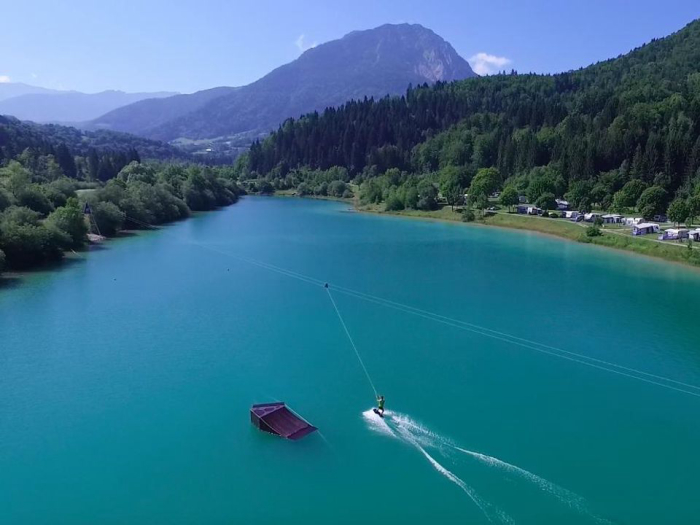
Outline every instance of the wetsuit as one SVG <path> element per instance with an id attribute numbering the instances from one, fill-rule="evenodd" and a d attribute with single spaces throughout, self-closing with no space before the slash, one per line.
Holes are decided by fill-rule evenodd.
<path id="1" fill-rule="evenodd" d="M 379 397 L 378 400 L 378 406 L 377 410 L 383 414 L 384 412 L 384 407 L 385 401 L 383 397 Z"/>

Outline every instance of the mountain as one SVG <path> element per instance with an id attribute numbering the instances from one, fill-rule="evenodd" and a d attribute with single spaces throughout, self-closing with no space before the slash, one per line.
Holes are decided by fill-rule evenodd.
<path id="1" fill-rule="evenodd" d="M 136 112 L 132 107 L 122 108 L 95 120 L 91 125 L 116 129 L 168 141 L 180 138 L 197 139 L 242 135 L 255 136 L 272 130 L 288 118 L 342 104 L 349 99 L 376 98 L 404 92 L 409 85 L 457 80 L 476 76 L 469 65 L 447 42 L 430 30 L 418 25 L 403 24 L 395 25 L 388 24 L 371 30 L 353 32 L 340 39 L 329 42 L 308 50 L 294 61 L 276 69 L 256 82 L 214 98 L 189 110 L 185 108 L 173 118 L 162 121 L 157 102 L 142 103 Z M 187 104 L 191 97 L 201 97 L 201 92 L 172 100 L 173 104 Z"/>
<path id="2" fill-rule="evenodd" d="M 178 95 L 166 98 L 145 100 L 128 105 L 105 114 L 91 122 L 88 126 L 92 129 L 108 129 L 118 131 L 135 133 L 146 137 L 155 129 L 169 122 L 199 109 L 211 101 L 229 94 L 239 89 L 232 87 L 218 87 L 186 95 Z"/>
<path id="3" fill-rule="evenodd" d="M 30 94 L 43 94 L 66 93 L 60 91 L 21 83 L 7 82 L 5 83 L 0 83 L 0 101 L 19 96 Z"/>
<path id="4" fill-rule="evenodd" d="M 93 94 L 89 94 L 72 91 L 43 91 L 32 93 L 27 93 L 0 101 L 0 114 L 11 115 L 21 120 L 28 120 L 36 122 L 82 122 L 94 119 L 107 112 L 146 99 L 158 99 L 175 95 L 175 93 L 167 92 L 143 93 L 127 93 L 120 91 L 109 90 Z"/>
<path id="5" fill-rule="evenodd" d="M 492 190 L 507 184 L 534 202 L 545 194 L 549 200 L 564 196 L 578 209 L 628 209 L 636 206 L 645 217 L 662 213 L 673 197 L 683 198 L 700 193 L 700 19 L 671 35 L 654 41 L 617 58 L 557 75 L 505 74 L 409 90 L 405 96 L 372 101 L 351 101 L 336 109 L 290 121 L 262 142 L 254 144 L 238 166 L 252 176 L 260 174 L 279 186 L 287 180 L 295 181 L 335 166 L 346 167 L 350 176 L 364 175 L 362 198 L 377 203 L 391 196 L 394 209 L 406 206 L 415 207 L 416 186 L 422 179 L 429 183 L 452 181 L 444 190 L 468 188 L 477 172 L 485 168 Z"/>

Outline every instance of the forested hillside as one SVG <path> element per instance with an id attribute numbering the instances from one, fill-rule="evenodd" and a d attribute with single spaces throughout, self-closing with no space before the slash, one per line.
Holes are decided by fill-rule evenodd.
<path id="1" fill-rule="evenodd" d="M 50 124 L 38 124 L 21 121 L 13 117 L 0 115 L 0 164 L 7 160 L 12 158 L 27 148 L 32 148 L 47 152 L 63 143 L 74 155 L 85 156 L 92 150 L 98 153 L 127 153 L 135 150 L 144 159 L 166 160 L 171 159 L 187 160 L 188 156 L 180 150 L 162 142 L 146 139 L 128 134 L 103 130 L 99 131 L 82 131 L 73 127 Z"/>
<path id="2" fill-rule="evenodd" d="M 230 167 L 213 168 L 190 164 L 142 161 L 142 157 L 159 158 L 182 157 L 179 152 L 164 144 L 113 132 L 83 133 L 75 129 L 61 126 L 40 126 L 0 117 L 0 269 L 22 270 L 60 259 L 65 251 L 79 249 L 87 243 L 87 232 L 104 236 L 113 236 L 123 228 L 138 229 L 187 217 L 191 211 L 209 210 L 235 202 L 240 192 Z M 92 213 L 84 214 L 86 202 Z"/>
<path id="3" fill-rule="evenodd" d="M 371 201 L 384 200 L 426 179 L 451 187 L 469 188 L 478 169 L 496 168 L 490 189 L 511 185 L 520 193 L 535 199 L 544 193 L 569 197 L 578 208 L 603 207 L 634 207 L 643 191 L 652 192 L 656 209 L 664 209 L 674 196 L 686 198 L 700 185 L 700 21 L 695 21 L 671 36 L 650 43 L 626 55 L 576 71 L 553 75 L 521 75 L 513 73 L 409 89 L 405 96 L 348 102 L 342 107 L 288 121 L 261 143 L 255 143 L 246 157 L 239 160 L 238 169 L 250 175 L 265 177 L 280 187 L 299 179 L 306 171 L 297 168 L 325 169 L 342 165 L 358 182 L 375 180 Z M 371 184 L 365 182 L 365 198 Z"/>

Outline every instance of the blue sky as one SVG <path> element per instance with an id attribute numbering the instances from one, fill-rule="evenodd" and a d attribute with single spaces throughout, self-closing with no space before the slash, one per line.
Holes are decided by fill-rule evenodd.
<path id="1" fill-rule="evenodd" d="M 352 30 L 371 28 L 384 23 L 412 22 L 427 26 L 450 42 L 462 56 L 473 61 L 481 72 L 496 68 L 497 64 L 523 72 L 555 72 L 576 68 L 623 53 L 654 38 L 672 33 L 700 16 L 699 0 L 586 0 L 489 1 L 481 0 L 383 0 L 342 2 L 311 0 L 278 1 L 268 0 L 150 0 L 106 2 L 99 0 L 4 0 L 2 10 L 2 37 L 0 41 L 0 81 L 23 82 L 55 88 L 92 92 L 108 89 L 131 91 L 171 90 L 189 92 L 221 85 L 244 85 L 257 79 L 274 68 L 296 58 L 308 46 L 341 37 Z"/>

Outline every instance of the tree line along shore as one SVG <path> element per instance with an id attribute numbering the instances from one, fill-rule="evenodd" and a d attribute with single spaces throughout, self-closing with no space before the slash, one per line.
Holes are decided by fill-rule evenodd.
<path id="1" fill-rule="evenodd" d="M 268 194 L 341 200 L 353 205 L 357 211 L 445 221 L 472 222 L 477 224 L 533 231 L 574 241 L 614 248 L 694 266 L 700 266 L 700 243 L 687 238 L 676 241 L 659 241 L 655 235 L 632 236 L 633 225 L 628 225 L 620 221 L 603 224 L 601 218 L 607 211 L 619 216 L 621 212 L 632 217 L 652 219 L 668 211 L 667 224 L 669 228 L 675 223 L 696 224 L 699 215 L 700 193 L 689 196 L 680 207 L 675 205 L 668 208 L 654 204 L 655 189 L 640 187 L 636 200 L 625 195 L 634 205 L 605 210 L 598 207 L 589 209 L 590 222 L 584 221 L 583 211 L 578 222 L 565 218 L 566 212 L 559 210 L 554 194 L 546 191 L 547 185 L 534 185 L 530 193 L 510 184 L 499 192 L 498 175 L 493 169 L 481 170 L 466 189 L 455 183 L 452 170 L 446 170 L 447 176 L 413 178 L 410 182 L 391 183 L 411 176 L 390 169 L 386 177 L 377 177 L 364 181 L 352 180 L 344 167 L 334 167 L 328 170 L 295 170 L 283 179 L 244 179 L 240 184 L 248 193 Z M 539 210 L 535 215 L 516 213 L 520 206 Z M 575 203 L 581 204 L 581 200 L 567 203 L 573 208 Z M 620 191 L 630 192 L 630 187 Z"/>
<path id="2" fill-rule="evenodd" d="M 0 270 L 21 271 L 32 269 L 60 260 L 66 252 L 84 249 L 91 238 L 114 237 L 124 230 L 135 230 L 187 218 L 192 212 L 210 210 L 236 202 L 241 192 L 233 177 L 231 167 L 206 167 L 194 164 L 130 161 L 121 167 L 106 181 L 68 177 L 52 155 L 45 155 L 32 150 L 27 150 L 0 170 Z"/>

